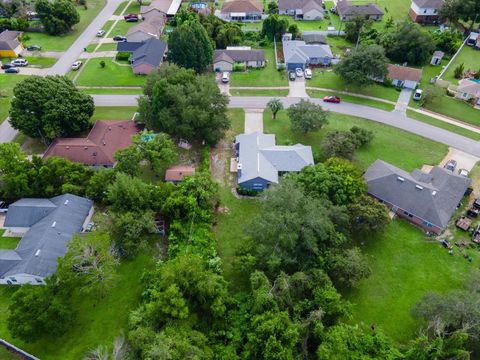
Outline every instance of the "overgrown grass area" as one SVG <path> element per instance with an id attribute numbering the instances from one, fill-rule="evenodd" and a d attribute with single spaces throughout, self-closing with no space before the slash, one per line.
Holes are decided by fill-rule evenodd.
<path id="1" fill-rule="evenodd" d="M 134 114 L 137 110 L 137 107 L 96 107 L 94 114 L 91 119 L 92 121 L 103 120 L 131 120 Z"/>
<path id="2" fill-rule="evenodd" d="M 92 87 L 94 88 L 81 88 L 80 91 L 87 94 L 98 94 L 98 95 L 102 94 L 123 95 L 141 95 L 142 93 L 142 89 L 140 88 L 98 88 Z"/>
<path id="3" fill-rule="evenodd" d="M 130 66 L 126 64 L 123 66 L 113 62 L 111 58 L 92 58 L 84 66 L 84 68 L 81 73 L 76 82 L 77 85 L 82 86 L 143 86 L 147 78 L 144 76 L 140 76 L 134 75 Z M 104 61 L 106 65 L 103 69 L 100 65 L 100 61 Z"/>
<path id="4" fill-rule="evenodd" d="M 29 137 L 21 132 L 19 132 L 16 136 L 13 141 L 17 143 L 21 146 L 23 152 L 27 155 L 37 154 L 41 154 L 45 152 L 48 146 L 38 139 L 33 139 Z"/>
<path id="5" fill-rule="evenodd" d="M 288 95 L 289 91 L 288 89 L 260 89 L 256 90 L 252 89 L 230 89 L 229 91 L 232 96 L 255 96 L 278 97 L 285 97 Z"/>
<path id="6" fill-rule="evenodd" d="M 307 90 L 307 94 L 311 97 L 318 98 L 322 98 L 326 96 L 334 95 L 340 97 L 342 101 L 358 104 L 364 105 L 381 109 L 387 111 L 392 111 L 396 107 L 392 104 L 387 103 L 370 99 L 366 99 L 361 97 L 343 94 L 340 93 L 320 91 L 316 90 Z"/>
<path id="7" fill-rule="evenodd" d="M 363 250 L 367 256 L 371 273 L 370 277 L 360 282 L 357 288 L 349 293 L 347 297 L 353 304 L 353 315 L 352 323 L 364 322 L 367 326 L 374 324 L 398 342 L 405 342 L 414 336 L 419 324 L 410 314 L 411 307 L 424 295 L 430 291 L 443 292 L 461 287 L 473 269 L 478 267 L 478 255 L 470 252 L 476 258 L 471 264 L 458 253 L 452 256 L 437 242 L 425 237 L 424 233 L 410 224 L 403 220 L 395 219 L 387 228 L 384 233 L 365 240 L 366 244 Z"/>
<path id="8" fill-rule="evenodd" d="M 87 0 L 87 9 L 83 6 L 75 6 L 80 16 L 80 22 L 76 24 L 71 32 L 62 36 L 54 36 L 43 33 L 27 32 L 29 40 L 25 41 L 26 46 L 34 44 L 40 45 L 43 51 L 63 51 L 69 48 L 70 46 L 89 24 L 105 5 L 105 0 Z"/>
<path id="9" fill-rule="evenodd" d="M 375 83 L 365 87 L 348 86 L 340 77 L 331 70 L 314 69 L 312 78 L 309 82 L 309 86 L 313 87 L 317 87 L 351 92 L 369 96 L 376 97 L 392 101 L 397 101 L 400 93 L 393 87 L 389 87 Z"/>
<path id="10" fill-rule="evenodd" d="M 15 85 L 24 80 L 28 78 L 27 76 L 16 74 L 0 74 L 0 124 L 7 118 L 10 106 L 11 99 L 13 95 L 13 89 Z"/>
<path id="11" fill-rule="evenodd" d="M 404 131 L 393 127 L 356 117 L 334 113 L 330 113 L 328 125 L 319 131 L 305 134 L 292 132 L 287 114 L 285 110 L 278 112 L 276 120 L 272 120 L 270 111 L 266 110 L 264 114 L 264 132 L 276 134 L 277 144 L 300 143 L 312 146 L 314 154 L 320 154 L 320 142 L 328 131 L 339 130 L 349 130 L 354 125 L 373 131 L 375 136 L 368 146 L 357 151 L 355 161 L 361 168 L 365 169 L 377 159 L 381 159 L 408 171 L 419 168 L 424 164 L 437 165 L 447 152 L 447 146 Z"/>
<path id="12" fill-rule="evenodd" d="M 15 249 L 20 239 L 21 238 L 11 237 L 3 237 L 5 230 L 1 229 L 0 230 L 0 250 L 2 250 Z M 2 359 L 1 356 L 0 359 Z M 1 345 L 0 347 L 1 349 Z"/>
<path id="13" fill-rule="evenodd" d="M 476 71 L 480 70 L 480 66 L 479 55 L 478 50 L 474 50 L 471 46 L 464 46 L 460 52 L 445 73 L 443 74 L 442 79 L 448 81 L 452 82 L 453 84 L 457 84 L 458 80 L 454 76 L 454 72 L 455 68 L 461 64 L 464 64 L 465 71 L 472 70 Z"/>
<path id="14" fill-rule="evenodd" d="M 285 69 L 280 71 L 276 69 L 274 51 L 273 46 L 268 48 L 264 48 L 266 60 L 267 62 L 265 68 L 255 69 L 248 69 L 244 72 L 231 72 L 230 85 L 236 87 L 240 87 L 279 86 L 288 86 L 288 81 Z"/>

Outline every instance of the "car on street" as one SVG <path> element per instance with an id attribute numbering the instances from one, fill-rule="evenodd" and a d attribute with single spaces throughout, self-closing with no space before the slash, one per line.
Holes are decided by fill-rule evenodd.
<path id="1" fill-rule="evenodd" d="M 125 42 L 127 41 L 126 37 L 119 35 L 117 35 L 113 37 L 113 41 L 118 42 Z"/>
<path id="2" fill-rule="evenodd" d="M 1 69 L 5 70 L 10 68 L 14 67 L 14 65 L 7 63 L 1 65 Z"/>
<path id="3" fill-rule="evenodd" d="M 335 103 L 340 103 L 341 101 L 341 99 L 339 97 L 335 96 L 325 96 L 323 99 L 324 102 Z"/>
<path id="4" fill-rule="evenodd" d="M 305 69 L 304 73 L 305 79 L 312 79 L 312 73 L 311 69 L 307 69 L 309 68 Z"/>
<path id="5" fill-rule="evenodd" d="M 77 70 L 82 66 L 82 61 L 78 60 L 79 61 L 75 61 L 71 66 L 72 70 L 76 71 Z"/>
<path id="6" fill-rule="evenodd" d="M 413 100 L 418 101 L 420 100 L 422 96 L 423 90 L 419 89 L 416 89 L 414 94 L 413 96 Z"/>
<path id="7" fill-rule="evenodd" d="M 299 77 L 303 77 L 303 69 L 300 68 L 296 68 L 295 71 L 296 76 Z"/>
<path id="8" fill-rule="evenodd" d="M 469 171 L 465 169 L 459 169 L 458 174 L 463 177 L 466 177 L 467 178 L 469 174 Z"/>
<path id="9" fill-rule="evenodd" d="M 7 69 L 6 68 L 5 73 L 9 74 L 10 73 L 14 74 L 12 73 L 19 73 L 20 71 L 19 69 L 15 67 L 12 67 Z"/>
<path id="10" fill-rule="evenodd" d="M 222 77 L 222 83 L 228 83 L 229 81 L 229 73 L 227 72 L 223 72 Z"/>
<path id="11" fill-rule="evenodd" d="M 30 45 L 29 47 L 28 45 L 26 49 L 29 51 L 37 51 L 41 50 L 41 46 L 37 45 Z"/>
<path id="12" fill-rule="evenodd" d="M 445 164 L 444 168 L 447 170 L 454 172 L 457 165 L 457 164 L 456 160 L 450 159 L 452 160 L 450 160 Z"/>
<path id="13" fill-rule="evenodd" d="M 296 75 L 294 71 L 289 71 L 288 76 L 289 76 L 289 80 L 291 81 L 295 81 L 296 77 Z"/>
<path id="14" fill-rule="evenodd" d="M 28 61 L 25 59 L 20 58 L 16 59 L 15 58 L 12 62 L 11 60 L 11 64 L 16 67 L 17 66 L 22 66 L 20 67 L 28 66 Z"/>
<path id="15" fill-rule="evenodd" d="M 96 37 L 103 37 L 105 35 L 105 31 L 103 29 L 98 31 L 97 30 Z"/>
<path id="16" fill-rule="evenodd" d="M 124 20 L 128 23 L 133 22 L 137 22 L 139 21 L 138 17 L 131 17 Z"/>

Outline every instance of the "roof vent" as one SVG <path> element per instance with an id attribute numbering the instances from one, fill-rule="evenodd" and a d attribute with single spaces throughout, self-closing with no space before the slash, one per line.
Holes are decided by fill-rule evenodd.
<path id="1" fill-rule="evenodd" d="M 69 149 L 71 148 L 68 146 L 66 146 L 67 151 Z"/>
<path id="2" fill-rule="evenodd" d="M 89 148 L 86 146 L 83 148 L 86 150 Z"/>
<path id="3" fill-rule="evenodd" d="M 104 140 L 103 143 L 104 147 L 106 144 L 106 142 Z"/>
<path id="4" fill-rule="evenodd" d="M 437 193 L 437 191 L 432 191 L 432 196 L 435 196 Z"/>
<path id="5" fill-rule="evenodd" d="M 66 200 L 65 200 L 64 204 L 65 206 L 68 205 L 69 201 L 68 199 Z"/>
<path id="6" fill-rule="evenodd" d="M 97 156 L 97 152 L 93 152 L 92 156 L 93 154 L 93 156 Z"/>
<path id="7" fill-rule="evenodd" d="M 416 189 L 421 190 L 423 190 L 423 187 L 420 185 L 416 185 L 416 187 L 415 185 Z"/>
<path id="8" fill-rule="evenodd" d="M 38 249 L 35 254 L 35 255 L 37 258 L 40 254 L 41 250 L 39 249 Z"/>
<path id="9" fill-rule="evenodd" d="M 54 221 L 51 226 L 53 229 L 56 225 L 56 221 Z"/>
<path id="10" fill-rule="evenodd" d="M 402 177 L 398 176 L 397 179 L 398 181 L 403 182 L 406 180 Z"/>

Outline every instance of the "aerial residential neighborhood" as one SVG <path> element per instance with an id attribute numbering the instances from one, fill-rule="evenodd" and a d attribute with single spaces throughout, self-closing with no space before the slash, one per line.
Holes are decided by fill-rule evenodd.
<path id="1" fill-rule="evenodd" d="M 125 360 L 209 360 L 383 359 L 427 360 L 480 358 L 480 117 L 480 6 L 477 0 L 191 0 L 0 0 L 0 359 Z"/>

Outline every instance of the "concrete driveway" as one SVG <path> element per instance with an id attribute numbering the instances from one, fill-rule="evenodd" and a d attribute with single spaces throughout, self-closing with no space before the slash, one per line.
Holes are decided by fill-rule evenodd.
<path id="1" fill-rule="evenodd" d="M 263 133 L 263 109 L 245 109 L 245 127 L 244 132 L 247 134 L 255 132 L 259 132 Z"/>
<path id="2" fill-rule="evenodd" d="M 303 77 L 297 77 L 295 81 L 289 81 L 289 92 L 288 97 L 299 98 L 308 98 L 308 94 L 306 93 L 306 89 L 305 78 Z"/>
<path id="3" fill-rule="evenodd" d="M 222 73 L 221 72 L 217 73 L 216 76 L 215 76 L 217 84 L 222 94 L 226 95 L 230 95 L 229 90 L 229 83 L 223 83 L 222 80 Z"/>
<path id="4" fill-rule="evenodd" d="M 413 90 L 409 89 L 403 88 L 400 93 L 399 97 L 395 106 L 395 111 L 398 111 L 404 113 L 406 112 Z"/>
<path id="5" fill-rule="evenodd" d="M 451 147 L 450 146 L 448 153 L 440 163 L 439 166 L 443 167 L 449 160 L 455 160 L 457 163 L 456 172 L 461 169 L 465 169 L 471 171 L 475 165 L 480 159 L 480 158 Z"/>

